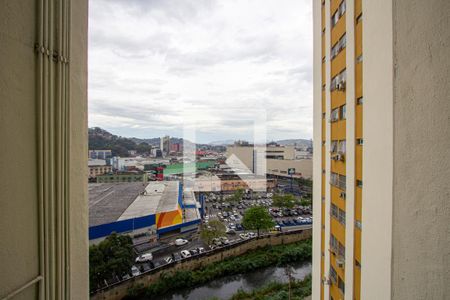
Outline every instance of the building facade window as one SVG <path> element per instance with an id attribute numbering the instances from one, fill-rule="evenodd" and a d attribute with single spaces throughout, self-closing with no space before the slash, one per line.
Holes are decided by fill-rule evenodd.
<path id="1" fill-rule="evenodd" d="M 346 214 L 344 210 L 339 209 L 338 212 L 338 221 L 343 225 L 345 225 L 346 219 Z"/>
<path id="2" fill-rule="evenodd" d="M 363 138 L 359 138 L 357 139 L 356 140 L 356 144 L 359 145 L 363 145 L 363 141 L 364 143 Z"/>
<path id="3" fill-rule="evenodd" d="M 360 55 L 356 58 L 356 63 L 361 63 L 363 60 L 363 55 L 362 54 Z"/>
<path id="4" fill-rule="evenodd" d="M 341 256 L 339 257 L 344 258 L 345 256 L 345 246 L 343 245 L 339 242 L 338 243 L 338 256 Z"/>
<path id="5" fill-rule="evenodd" d="M 345 1 L 346 0 L 342 1 L 338 8 L 331 18 L 331 26 L 332 28 L 336 25 L 339 20 L 344 14 L 346 10 L 346 5 Z"/>
<path id="6" fill-rule="evenodd" d="M 332 110 L 330 116 L 330 120 L 331 122 L 335 122 L 339 120 L 339 108 L 336 108 Z"/>
<path id="7" fill-rule="evenodd" d="M 333 140 L 332 142 L 331 140 L 330 151 L 333 153 L 337 152 L 338 148 L 338 142 L 337 140 Z"/>
<path id="8" fill-rule="evenodd" d="M 338 145 L 338 149 L 337 149 L 340 154 L 345 154 L 346 152 L 346 140 L 342 140 L 340 141 L 339 141 Z"/>
<path id="9" fill-rule="evenodd" d="M 337 90 L 335 89 L 341 90 L 345 88 L 346 76 L 346 70 L 344 70 L 338 74 L 331 79 L 330 91 L 332 91 Z"/>
<path id="10" fill-rule="evenodd" d="M 336 284 L 337 280 L 337 275 L 336 270 L 332 267 L 334 266 L 330 266 L 330 281 L 335 284 Z"/>
<path id="11" fill-rule="evenodd" d="M 337 219 L 338 219 L 338 209 L 336 205 L 332 203 L 331 204 L 330 208 L 331 212 L 331 216 Z"/>
<path id="12" fill-rule="evenodd" d="M 363 97 L 359 97 L 356 102 L 358 106 L 359 105 L 362 105 L 363 103 Z"/>
<path id="13" fill-rule="evenodd" d="M 341 294 L 345 294 L 345 284 L 343 280 L 339 277 L 338 278 L 338 286 L 339 290 L 343 293 Z"/>
<path id="14" fill-rule="evenodd" d="M 342 120 L 346 119 L 346 106 L 345 104 L 341 106 L 340 109 L 340 119 Z"/>
<path id="15" fill-rule="evenodd" d="M 344 34 L 335 45 L 331 48 L 330 55 L 330 59 L 333 60 L 346 46 L 346 34 Z"/>
<path id="16" fill-rule="evenodd" d="M 356 19 L 356 23 L 360 23 L 362 20 L 362 12 L 361 15 L 360 13 Z"/>
<path id="17" fill-rule="evenodd" d="M 362 228 L 362 226 L 361 221 L 357 220 L 355 220 L 355 227 L 361 230 Z"/>

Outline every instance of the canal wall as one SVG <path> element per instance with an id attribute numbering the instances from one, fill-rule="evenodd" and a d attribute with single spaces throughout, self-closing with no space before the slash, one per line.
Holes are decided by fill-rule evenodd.
<path id="1" fill-rule="evenodd" d="M 293 243 L 310 238 L 312 234 L 312 229 L 306 229 L 302 230 L 266 235 L 260 237 L 255 239 L 247 240 L 206 252 L 202 254 L 185 259 L 153 269 L 138 276 L 122 281 L 98 291 L 90 296 L 91 300 L 101 300 L 106 299 L 119 300 L 126 296 L 129 288 L 136 284 L 150 285 L 160 278 L 161 274 L 170 274 L 179 270 L 193 270 L 212 263 L 223 260 L 227 258 L 241 255 L 251 250 L 270 245 L 274 246 L 276 245 Z"/>

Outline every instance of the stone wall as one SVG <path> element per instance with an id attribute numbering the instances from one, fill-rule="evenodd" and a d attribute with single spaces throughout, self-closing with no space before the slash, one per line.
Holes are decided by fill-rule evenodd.
<path id="1" fill-rule="evenodd" d="M 136 284 L 141 284 L 148 285 L 156 281 L 163 273 L 168 274 L 181 270 L 193 270 L 212 263 L 231 257 L 241 255 L 251 250 L 270 245 L 274 246 L 282 244 L 289 244 L 310 238 L 312 234 L 311 229 L 302 230 L 265 236 L 256 239 L 245 241 L 241 243 L 228 246 L 208 252 L 201 256 L 197 256 L 190 258 L 153 270 L 130 279 L 116 284 L 102 290 L 91 296 L 91 300 L 110 299 L 122 299 L 127 293 L 128 288 Z"/>

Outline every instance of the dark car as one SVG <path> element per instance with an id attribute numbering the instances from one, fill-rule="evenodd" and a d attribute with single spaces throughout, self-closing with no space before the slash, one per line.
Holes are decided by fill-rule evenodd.
<path id="1" fill-rule="evenodd" d="M 173 261 L 178 261 L 182 259 L 181 255 L 179 253 L 175 252 L 176 253 L 172 253 L 172 258 L 175 260 Z"/>
<path id="2" fill-rule="evenodd" d="M 198 254 L 198 250 L 196 249 L 192 249 L 190 250 L 189 251 L 192 256 L 194 255 L 197 255 Z"/>

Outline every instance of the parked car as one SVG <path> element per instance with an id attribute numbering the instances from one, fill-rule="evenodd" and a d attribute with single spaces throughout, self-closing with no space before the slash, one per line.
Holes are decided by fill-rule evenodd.
<path id="1" fill-rule="evenodd" d="M 248 239 L 249 239 L 249 235 L 246 233 L 243 233 L 239 234 L 239 236 L 240 238 L 245 240 Z"/>
<path id="2" fill-rule="evenodd" d="M 223 244 L 225 245 L 229 244 L 229 241 L 227 237 L 222 237 L 220 238 L 222 243 Z"/>
<path id="3" fill-rule="evenodd" d="M 189 250 L 189 251 L 192 256 L 194 255 L 198 255 L 198 253 L 199 253 L 197 249 L 193 249 Z"/>
<path id="4" fill-rule="evenodd" d="M 151 261 L 153 258 L 153 257 L 152 253 L 146 253 L 141 255 L 136 258 L 135 262 L 140 263 Z"/>
<path id="5" fill-rule="evenodd" d="M 238 223 L 238 224 L 235 225 L 236 229 L 236 230 L 241 231 L 244 229 L 242 225 Z"/>
<path id="6" fill-rule="evenodd" d="M 183 258 L 187 258 L 191 257 L 191 253 L 187 250 L 182 250 L 180 253 L 182 257 Z"/>
<path id="7" fill-rule="evenodd" d="M 175 241 L 175 245 L 177 246 L 181 246 L 187 244 L 188 242 L 188 240 L 184 239 L 176 239 Z"/>
<path id="8" fill-rule="evenodd" d="M 202 247 L 198 247 L 200 248 L 197 248 L 198 253 L 204 253 L 205 251 L 206 250 Z"/>
<path id="9" fill-rule="evenodd" d="M 141 273 L 137 267 L 136 266 L 132 266 L 131 269 L 131 273 L 133 277 L 136 276 L 140 275 Z"/>
<path id="10" fill-rule="evenodd" d="M 182 260 L 181 259 L 181 257 L 179 253 L 175 252 L 176 253 L 172 253 L 172 257 L 174 261 Z"/>
<path id="11" fill-rule="evenodd" d="M 227 234 L 236 234 L 236 231 L 235 230 L 231 228 L 227 228 L 226 231 Z"/>
<path id="12" fill-rule="evenodd" d="M 257 234 L 253 232 L 249 232 L 248 234 L 250 238 L 253 238 L 257 236 Z"/>

